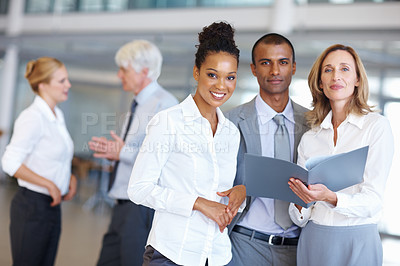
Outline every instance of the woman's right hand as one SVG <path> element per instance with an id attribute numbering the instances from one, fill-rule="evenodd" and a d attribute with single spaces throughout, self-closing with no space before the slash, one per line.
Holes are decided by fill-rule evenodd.
<path id="1" fill-rule="evenodd" d="M 226 211 L 227 206 L 223 204 L 213 201 L 211 201 L 201 197 L 198 197 L 193 207 L 193 210 L 197 210 L 199 211 L 209 218 L 217 223 L 219 227 L 221 233 L 223 232 L 227 225 L 231 222 L 233 218 L 233 214 L 229 212 Z"/>
<path id="2" fill-rule="evenodd" d="M 49 193 L 53 200 L 51 204 L 49 204 L 53 207 L 61 203 L 62 198 L 61 196 L 61 192 L 57 186 L 50 180 L 43 177 L 37 174 L 23 164 L 22 164 L 15 173 L 14 176 L 17 178 L 24 180 L 28 182 L 39 186 L 44 187 L 49 191 Z"/>
<path id="3" fill-rule="evenodd" d="M 337 198 L 336 193 L 328 189 L 325 185 L 321 184 L 315 184 L 306 186 L 301 180 L 294 178 L 290 178 L 288 183 L 291 190 L 301 199 L 306 203 L 311 203 L 317 201 L 324 201 L 329 203 L 335 207 L 337 203 Z"/>
<path id="4" fill-rule="evenodd" d="M 62 199 L 61 191 L 59 189 L 53 182 L 49 180 L 49 182 L 47 188 L 49 192 L 49 193 L 53 200 L 50 205 L 53 207 L 58 205 L 61 203 Z"/>

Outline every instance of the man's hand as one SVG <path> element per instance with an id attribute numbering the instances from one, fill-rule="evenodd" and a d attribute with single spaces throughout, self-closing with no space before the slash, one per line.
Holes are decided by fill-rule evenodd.
<path id="1" fill-rule="evenodd" d="M 93 155 L 96 158 L 105 158 L 109 160 L 113 160 L 118 161 L 120 152 L 125 143 L 124 143 L 123 139 L 118 136 L 114 131 L 110 131 L 111 136 L 114 140 L 109 140 L 104 137 L 92 137 L 92 140 L 88 143 L 91 150 L 95 152 Z"/>
<path id="2" fill-rule="evenodd" d="M 193 210 L 197 210 L 199 211 L 209 218 L 217 223 L 219 227 L 221 233 L 222 233 L 233 217 L 231 213 L 227 213 L 226 208 L 227 206 L 223 204 L 213 201 L 211 201 L 201 197 L 198 197 L 193 207 Z"/>
<path id="3" fill-rule="evenodd" d="M 232 214 L 232 219 L 237 213 L 239 208 L 243 202 L 246 198 L 246 187 L 243 185 L 238 185 L 226 191 L 222 192 L 217 192 L 218 195 L 222 197 L 228 197 L 229 201 L 228 205 L 226 209 L 227 212 Z M 229 223 L 231 222 L 230 220 Z"/>
<path id="4" fill-rule="evenodd" d="M 75 176 L 75 175 L 72 174 L 70 180 L 69 186 L 69 190 L 67 194 L 63 197 L 63 200 L 66 201 L 70 200 L 76 195 L 77 189 L 77 180 Z"/>

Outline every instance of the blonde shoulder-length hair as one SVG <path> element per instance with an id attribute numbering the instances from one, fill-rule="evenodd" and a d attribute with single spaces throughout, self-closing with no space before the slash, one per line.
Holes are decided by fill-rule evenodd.
<path id="1" fill-rule="evenodd" d="M 325 50 L 322 53 L 315 62 L 312 67 L 308 77 L 308 83 L 313 99 L 312 103 L 313 109 L 306 114 L 306 118 L 309 125 L 312 128 L 320 125 L 331 109 L 329 99 L 324 94 L 321 88 L 320 89 L 322 65 L 327 55 L 334 51 L 341 50 L 346 51 L 351 54 L 355 61 L 357 77 L 359 81 L 359 86 L 355 87 L 353 96 L 347 104 L 346 115 L 352 113 L 358 115 L 362 115 L 372 111 L 372 107 L 367 104 L 369 93 L 369 88 L 367 76 L 363 63 L 358 55 L 352 47 L 340 44 L 336 44 L 329 47 Z"/>

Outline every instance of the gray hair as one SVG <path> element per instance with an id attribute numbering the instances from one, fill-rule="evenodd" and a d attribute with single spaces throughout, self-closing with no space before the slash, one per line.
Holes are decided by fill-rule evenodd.
<path id="1" fill-rule="evenodd" d="M 149 69 L 148 76 L 152 81 L 156 81 L 160 75 L 161 71 L 162 61 L 162 56 L 160 51 L 157 46 L 150 42 L 145 40 L 135 40 L 124 45 L 118 50 L 115 56 L 115 63 L 120 67 L 127 68 L 129 63 L 136 72 L 140 72 L 144 67 Z"/>

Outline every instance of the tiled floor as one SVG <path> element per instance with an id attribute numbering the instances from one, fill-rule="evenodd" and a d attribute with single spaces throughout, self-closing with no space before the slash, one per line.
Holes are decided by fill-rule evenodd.
<path id="1" fill-rule="evenodd" d="M 56 264 L 56 266 L 94 266 L 98 256 L 101 244 L 102 237 L 107 228 L 109 222 L 110 210 L 107 204 L 101 204 L 93 209 L 87 209 L 89 197 L 95 193 L 96 184 L 95 180 L 85 180 L 81 184 L 79 197 L 70 202 L 64 202 L 62 208 L 63 217 L 62 218 L 62 231 Z M 9 182 L 0 182 L 0 265 L 11 265 L 11 261 L 8 230 L 9 222 L 9 208 L 11 199 L 17 186 Z M 400 266 L 400 239 L 395 240 L 389 238 L 382 241 L 384 250 L 384 266 Z"/>

